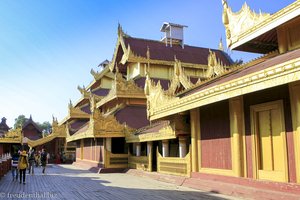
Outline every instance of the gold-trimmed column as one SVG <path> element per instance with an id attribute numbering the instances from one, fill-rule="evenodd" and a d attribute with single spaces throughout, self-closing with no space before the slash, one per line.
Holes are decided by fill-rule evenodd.
<path id="1" fill-rule="evenodd" d="M 244 127 L 243 125 L 244 121 L 243 116 L 243 98 L 244 97 L 241 96 L 230 99 L 229 100 L 230 120 L 231 143 L 232 170 L 235 176 L 240 177 L 242 177 L 244 173 L 243 172 L 243 165 L 244 167 L 243 160 L 243 131 Z"/>
<path id="2" fill-rule="evenodd" d="M 295 157 L 296 167 L 296 177 L 297 183 L 300 183 L 300 81 L 297 82 L 289 84 L 290 97 L 291 105 L 292 120 L 293 128 L 294 136 L 293 134 L 294 144 Z"/>
<path id="3" fill-rule="evenodd" d="M 80 154 L 81 161 L 83 159 L 84 147 L 84 139 L 81 139 L 80 142 L 80 147 L 81 153 L 80 151 L 81 156 Z"/>
<path id="4" fill-rule="evenodd" d="M 148 141 L 147 144 L 147 156 L 149 156 L 152 151 L 152 147 L 153 143 L 152 141 Z"/>
<path id="5" fill-rule="evenodd" d="M 162 153 L 163 155 L 161 156 L 165 157 L 169 157 L 169 140 L 163 140 L 162 143 Z"/>
<path id="6" fill-rule="evenodd" d="M 111 145 L 112 141 L 112 138 L 105 138 L 106 146 L 106 150 L 110 152 L 111 152 L 111 148 L 112 144 Z"/>
<path id="7" fill-rule="evenodd" d="M 136 144 L 136 155 L 137 157 L 141 156 L 141 143 L 139 142 L 137 143 Z"/>
<path id="8" fill-rule="evenodd" d="M 190 119 L 191 131 L 191 135 L 192 157 L 192 161 L 191 159 L 192 165 L 192 172 L 198 172 L 198 147 L 197 149 L 198 143 L 198 136 L 197 138 L 198 132 L 199 130 L 197 129 L 201 126 L 197 125 L 200 123 L 199 120 L 199 110 L 197 107 L 196 109 L 190 110 Z"/>
<path id="9" fill-rule="evenodd" d="M 180 158 L 184 158 L 186 156 L 187 152 L 187 150 L 186 137 L 181 137 L 183 136 L 179 137 L 179 156 Z"/>

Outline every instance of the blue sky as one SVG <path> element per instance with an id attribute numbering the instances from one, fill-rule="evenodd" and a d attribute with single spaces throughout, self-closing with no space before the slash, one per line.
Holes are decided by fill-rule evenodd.
<path id="1" fill-rule="evenodd" d="M 160 28 L 164 21 L 187 25 L 188 27 L 185 31 L 185 43 L 191 45 L 213 48 L 217 48 L 220 37 L 225 38 L 224 28 L 222 22 L 222 9 L 221 0 L 214 1 L 202 0 L 167 0 L 163 1 L 155 0 L 128 0 L 124 1 L 120 0 L 31 0 L 0 0 L 0 93 L 0 117 L 7 117 L 9 126 L 13 126 L 14 120 L 18 115 L 23 114 L 28 117 L 32 114 L 34 121 L 52 121 L 52 114 L 60 120 L 67 116 L 67 106 L 70 99 L 75 102 L 80 98 L 80 92 L 76 89 L 78 85 L 87 85 L 91 82 L 93 77 L 89 74 L 91 68 L 97 69 L 97 65 L 106 59 L 111 59 L 113 54 L 117 38 L 117 27 L 118 21 L 129 35 L 136 37 L 159 40 L 162 35 Z M 252 0 L 246 3 L 256 11 L 260 9 L 265 12 L 273 13 L 293 2 L 292 0 L 280 1 Z M 246 53 L 228 52 L 234 60 L 242 58 L 246 60 L 255 57 Z M 245 1 L 235 0 L 229 0 L 228 4 L 234 11 L 238 11 Z"/>

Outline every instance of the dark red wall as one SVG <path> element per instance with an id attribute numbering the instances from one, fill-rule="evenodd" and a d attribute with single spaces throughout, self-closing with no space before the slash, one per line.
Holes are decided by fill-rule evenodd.
<path id="1" fill-rule="evenodd" d="M 232 169 L 231 154 L 231 145 L 230 132 L 229 109 L 229 105 L 228 101 L 223 101 L 217 103 L 206 106 L 200 108 L 200 118 L 201 140 L 201 159 L 202 157 L 201 166 L 204 168 Z"/>
<path id="2" fill-rule="evenodd" d="M 96 151 L 95 152 L 95 156 L 94 160 L 97 161 L 102 162 L 104 157 L 104 149 L 103 142 L 103 138 L 97 138 L 97 145 L 95 147 Z"/>
<path id="3" fill-rule="evenodd" d="M 91 144 L 91 140 L 89 137 L 88 139 L 84 139 L 83 155 L 83 159 L 91 160 L 92 159 L 91 154 L 91 149 L 92 151 Z"/>
<path id="4" fill-rule="evenodd" d="M 245 95 L 244 96 L 245 129 L 246 139 L 246 147 L 247 151 L 246 156 L 248 177 L 253 179 L 252 156 L 251 134 L 250 111 L 250 106 L 253 105 L 279 100 L 283 100 L 285 124 L 287 139 L 288 162 L 289 174 L 289 182 L 296 182 L 296 177 L 295 160 L 294 149 L 293 132 L 291 114 L 291 109 L 290 102 L 288 85 L 283 85 L 276 87 Z"/>
<path id="5" fill-rule="evenodd" d="M 38 132 L 38 131 L 33 125 L 29 124 L 27 127 L 22 130 L 23 132 L 24 137 L 26 137 L 32 140 L 36 140 L 42 138 L 42 134 Z"/>
<path id="6" fill-rule="evenodd" d="M 104 157 L 104 152 L 103 139 L 101 138 L 97 138 L 97 144 L 94 139 L 95 138 L 87 138 L 89 139 L 84 139 L 83 155 L 83 159 L 91 160 L 95 161 L 102 162 Z M 80 158 L 80 142 L 77 143 L 76 154 L 76 156 L 79 160 Z"/>

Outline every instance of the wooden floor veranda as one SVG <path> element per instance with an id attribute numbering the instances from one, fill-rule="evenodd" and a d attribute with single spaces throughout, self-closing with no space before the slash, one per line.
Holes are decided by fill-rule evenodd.
<path id="1" fill-rule="evenodd" d="M 41 172 L 41 168 L 35 168 L 35 175 L 26 175 L 26 185 L 20 184 L 19 181 L 12 181 L 12 176 L 10 172 L 0 180 L 0 199 L 73 199 L 79 199 L 106 199 L 123 200 L 127 199 L 136 200 L 141 199 L 145 200 L 152 199 L 160 200 L 173 199 L 193 199 L 197 200 L 202 199 L 227 199 L 227 197 L 210 193 L 203 192 L 183 187 L 179 187 L 171 184 L 165 183 L 150 179 L 134 176 L 127 174 L 98 174 L 83 170 L 71 165 L 52 165 L 47 168 L 45 176 Z"/>

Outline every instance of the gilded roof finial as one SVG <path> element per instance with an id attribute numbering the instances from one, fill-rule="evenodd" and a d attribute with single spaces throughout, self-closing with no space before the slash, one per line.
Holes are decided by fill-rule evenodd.
<path id="1" fill-rule="evenodd" d="M 118 36 L 123 36 L 123 32 L 124 33 L 122 29 L 122 27 L 120 23 L 118 23 Z"/>
<path id="2" fill-rule="evenodd" d="M 218 48 L 219 50 L 224 51 L 223 42 L 222 43 L 222 38 L 221 36 Z"/>
<path id="3" fill-rule="evenodd" d="M 223 13 L 222 18 L 223 23 L 225 26 L 229 24 L 228 13 L 227 15 L 228 5 L 226 0 L 222 0 L 223 9 Z"/>
<path id="4" fill-rule="evenodd" d="M 150 59 L 150 51 L 149 46 L 147 46 L 147 50 L 146 54 L 148 62 Z"/>
<path id="5" fill-rule="evenodd" d="M 84 84 L 83 87 L 78 86 L 77 89 L 81 92 L 79 93 L 84 94 L 86 91 Z"/>
<path id="6" fill-rule="evenodd" d="M 69 109 L 73 108 L 72 100 L 70 98 L 69 105 Z"/>
<path id="7" fill-rule="evenodd" d="M 95 80 L 97 80 L 97 76 L 100 74 L 93 69 L 91 69 L 90 73 L 92 74 Z"/>
<path id="8" fill-rule="evenodd" d="M 176 57 L 176 55 L 174 55 L 174 61 L 175 59 L 174 67 L 174 71 L 176 76 L 179 76 L 180 74 L 179 65 L 179 61 Z"/>
<path id="9" fill-rule="evenodd" d="M 150 66 L 150 51 L 149 46 L 147 46 L 147 50 L 146 54 L 147 58 L 147 66 L 145 70 L 145 74 L 147 77 L 147 73 L 149 76 Z"/>

